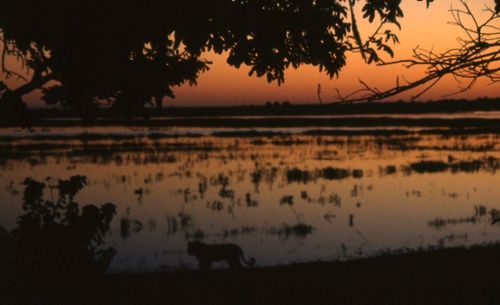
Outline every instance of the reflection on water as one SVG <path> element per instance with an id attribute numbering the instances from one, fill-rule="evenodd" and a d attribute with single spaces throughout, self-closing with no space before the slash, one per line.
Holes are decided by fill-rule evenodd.
<path id="1" fill-rule="evenodd" d="M 407 250 L 439 246 L 469 245 L 500 240 L 500 197 L 499 182 L 500 154 L 497 134 L 463 134 L 451 131 L 431 132 L 416 129 L 394 130 L 321 130 L 287 129 L 273 130 L 167 129 L 128 129 L 119 127 L 99 130 L 67 129 L 45 129 L 32 133 L 5 129 L 0 137 L 0 225 L 10 230 L 15 227 L 16 219 L 22 212 L 23 181 L 28 177 L 41 181 L 47 178 L 64 179 L 77 175 L 88 176 L 88 185 L 74 197 L 79 203 L 114 202 L 117 210 L 105 243 L 117 250 L 110 267 L 110 271 L 142 271 L 197 267 L 197 260 L 186 251 L 187 241 L 238 244 L 262 266 L 304 261 L 348 259 L 389 250 Z"/>

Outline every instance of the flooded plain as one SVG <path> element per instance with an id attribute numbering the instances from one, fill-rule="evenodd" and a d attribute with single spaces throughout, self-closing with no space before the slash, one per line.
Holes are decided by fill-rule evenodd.
<path id="1" fill-rule="evenodd" d="M 12 230 L 18 216 L 22 213 L 23 181 L 28 177 L 55 186 L 58 180 L 80 175 L 87 176 L 88 184 L 75 198 L 78 203 L 100 205 L 110 201 L 118 208 L 105 242 L 118 251 L 110 266 L 109 272 L 137 271 L 141 272 L 193 268 L 197 267 L 197 260 L 187 253 L 187 242 L 197 240 L 207 243 L 235 243 L 242 247 L 247 257 L 255 257 L 258 266 L 280 265 L 297 262 L 343 260 L 397 251 L 405 252 L 438 247 L 468 246 L 500 241 L 500 176 L 497 172 L 500 167 L 499 135 L 492 133 L 457 132 L 453 130 L 420 128 L 350 129 L 275 128 L 271 129 L 178 128 L 136 128 L 114 127 L 62 128 L 41 128 L 30 131 L 19 129 L 3 129 L 0 134 L 0 225 Z M 49 198 L 55 196 L 48 187 L 45 195 Z"/>

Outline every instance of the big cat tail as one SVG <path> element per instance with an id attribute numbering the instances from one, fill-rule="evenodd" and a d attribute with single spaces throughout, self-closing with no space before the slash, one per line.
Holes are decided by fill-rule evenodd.
<path id="1" fill-rule="evenodd" d="M 249 266 L 253 266 L 256 262 L 257 261 L 253 258 L 249 258 L 248 260 L 248 262 L 245 258 L 242 250 L 240 250 L 240 258 L 242 259 L 243 263 L 244 263 Z"/>

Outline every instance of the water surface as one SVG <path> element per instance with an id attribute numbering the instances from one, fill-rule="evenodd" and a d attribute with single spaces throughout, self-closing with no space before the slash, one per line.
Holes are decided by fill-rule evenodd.
<path id="1" fill-rule="evenodd" d="M 101 204 L 111 202 L 117 205 L 117 212 L 106 242 L 118 250 L 109 271 L 151 271 L 196 267 L 196 260 L 185 252 L 187 241 L 198 240 L 208 243 L 236 243 L 261 266 L 307 261 L 349 259 L 390 251 L 410 251 L 432 247 L 462 246 L 500 241 L 500 225 L 491 223 L 500 208 L 500 176 L 496 173 L 500 165 L 499 136 L 495 134 L 471 134 L 427 132 L 423 129 L 406 129 L 393 132 L 362 132 L 358 129 L 329 129 L 320 131 L 309 128 L 253 129 L 201 128 L 147 128 L 97 127 L 93 128 L 41 128 L 30 131 L 4 128 L 0 134 L 0 225 L 13 229 L 17 215 L 21 214 L 22 182 L 27 176 L 51 184 L 74 175 L 86 175 L 90 184 L 77 195 L 76 201 L 82 204 Z"/>

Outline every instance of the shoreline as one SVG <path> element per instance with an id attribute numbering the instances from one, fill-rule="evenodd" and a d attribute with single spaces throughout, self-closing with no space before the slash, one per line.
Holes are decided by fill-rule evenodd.
<path id="1" fill-rule="evenodd" d="M 500 244 L 465 248 L 452 248 L 399 254 L 395 253 L 341 262 L 317 262 L 301 263 L 283 266 L 230 270 L 226 269 L 209 272 L 192 271 L 150 274 L 108 275 L 108 283 L 125 294 L 120 304 L 127 304 L 126 298 L 135 298 L 130 294 L 126 295 L 125 291 L 139 291 L 148 287 L 155 287 L 160 290 L 150 289 L 152 301 L 156 293 L 171 295 L 176 294 L 178 298 L 170 300 L 172 304 L 483 304 L 498 304 L 500 295 Z"/>
<path id="2" fill-rule="evenodd" d="M 437 249 L 405 253 L 391 253 L 379 256 L 343 262 L 314 262 L 272 267 L 215 270 L 207 272 L 191 271 L 182 271 L 146 273 L 109 274 L 88 280 L 76 279 L 75 285 L 54 295 L 46 291 L 28 290 L 32 293 L 21 295 L 13 294 L 27 305 L 37 301 L 40 305 L 40 297 L 53 297 L 51 304 L 59 304 L 57 300 L 65 300 L 67 304 L 221 304 L 373 304 L 396 305 L 463 304 L 498 305 L 500 295 L 500 244 L 490 244 L 468 248 Z M 32 284 L 40 289 L 40 283 Z"/>
<path id="3" fill-rule="evenodd" d="M 500 118 L 390 118 L 386 117 L 366 118 L 352 117 L 331 119 L 327 118 L 258 118 L 244 119 L 235 117 L 233 118 L 175 118 L 150 120 L 146 119 L 98 119 L 76 120 L 34 120 L 29 123 L 30 127 L 118 127 L 199 127 L 241 128 L 264 127 L 275 128 L 284 127 L 358 127 L 362 128 L 385 127 L 441 127 L 470 129 L 471 128 L 500 128 Z M 21 127 L 17 125 L 1 124 L 0 127 Z"/>

